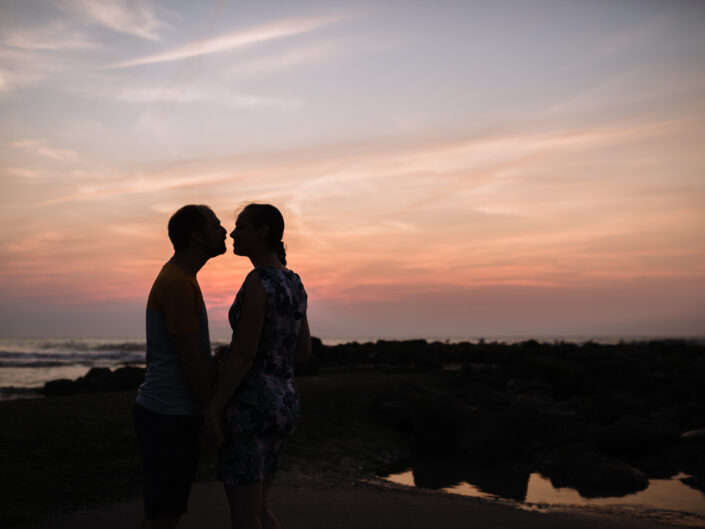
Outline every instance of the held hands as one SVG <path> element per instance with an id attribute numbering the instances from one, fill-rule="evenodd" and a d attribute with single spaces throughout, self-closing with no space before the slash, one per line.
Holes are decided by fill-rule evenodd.
<path id="1" fill-rule="evenodd" d="M 223 360 L 227 351 L 231 348 L 227 345 L 220 345 L 215 348 L 213 356 L 216 362 L 216 366 L 217 365 L 219 369 L 222 365 Z"/>
<path id="2" fill-rule="evenodd" d="M 212 406 L 208 406 L 205 411 L 204 418 L 204 440 L 207 448 L 211 451 L 215 453 L 223 443 L 223 424 L 224 420 L 222 411 L 216 409 Z"/>

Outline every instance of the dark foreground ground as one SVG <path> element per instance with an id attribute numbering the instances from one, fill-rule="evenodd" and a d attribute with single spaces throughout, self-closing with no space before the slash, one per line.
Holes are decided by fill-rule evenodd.
<path id="1" fill-rule="evenodd" d="M 444 494 L 333 480 L 326 477 L 285 472 L 271 492 L 273 509 L 286 529 L 388 529 L 392 528 L 415 529 L 435 528 L 540 529 L 663 529 L 668 526 L 653 520 L 594 511 L 532 512 L 524 511 L 505 505 Z M 137 527 L 142 512 L 139 499 L 60 515 L 33 525 L 29 529 L 119 529 Z M 229 529 L 229 515 L 226 501 L 219 483 L 200 483 L 194 487 L 189 512 L 180 522 L 179 529 Z"/>
<path id="2" fill-rule="evenodd" d="M 63 512 L 137 498 L 141 489 L 139 465 L 131 416 L 135 391 L 123 391 L 45 398 L 0 401 L 0 527 L 12 527 L 39 521 L 56 512 Z M 369 371 L 359 371 L 301 377 L 298 384 L 304 409 L 297 433 L 289 441 L 282 463 L 285 470 L 304 475 L 313 472 L 342 482 L 360 475 L 373 476 L 376 469 L 410 453 L 406 435 L 377 424 L 371 413 L 371 401 L 381 390 L 410 382 L 431 381 L 436 376 L 425 374 L 387 374 Z M 210 459 L 204 455 L 199 472 L 199 481 L 212 481 L 214 474 Z"/>
<path id="3" fill-rule="evenodd" d="M 289 440 L 274 501 L 288 527 L 467 527 L 517 527 L 521 525 L 548 527 L 658 527 L 658 521 L 621 513 L 615 516 L 586 510 L 550 514 L 521 511 L 503 504 L 404 489 L 375 481 L 377 471 L 392 468 L 399 459 L 442 453 L 458 464 L 442 477 L 414 467 L 417 485 L 439 488 L 465 479 L 476 484 L 488 467 L 503 478 L 483 485 L 487 492 L 522 500 L 529 472 L 539 471 L 557 486 L 574 486 L 585 496 L 614 496 L 644 489 L 650 477 L 670 477 L 681 471 L 692 475 L 689 486 L 701 488 L 705 456 L 704 348 L 695 344 L 672 342 L 612 346 L 559 344 L 433 344 L 417 341 L 316 347 L 317 363 L 297 378 L 304 409 L 297 433 Z M 139 516 L 140 475 L 130 416 L 135 390 L 114 392 L 106 373 L 96 372 L 78 385 L 62 384 L 81 393 L 68 396 L 0 402 L 0 527 L 130 527 Z M 210 513 L 208 527 L 227 527 L 226 505 L 219 486 L 209 483 L 214 475 L 209 459 L 204 457 L 187 527 L 199 527 L 200 513 Z M 698 518 L 660 513 L 660 521 L 698 526 Z M 90 385 L 105 392 L 87 393 Z"/>

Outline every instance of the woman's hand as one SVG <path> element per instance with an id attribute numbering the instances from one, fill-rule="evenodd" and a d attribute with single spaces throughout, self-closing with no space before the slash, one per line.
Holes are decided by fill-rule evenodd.
<path id="1" fill-rule="evenodd" d="M 214 358 L 219 369 L 222 365 L 223 360 L 226 353 L 229 349 L 229 345 L 220 345 L 215 348 L 214 353 Z"/>
<path id="2" fill-rule="evenodd" d="M 223 426 L 224 420 L 222 411 L 218 410 L 214 407 L 208 406 L 205 411 L 204 418 L 204 440 L 207 448 L 213 452 L 217 452 L 217 451 L 223 443 L 224 434 L 223 433 Z"/>

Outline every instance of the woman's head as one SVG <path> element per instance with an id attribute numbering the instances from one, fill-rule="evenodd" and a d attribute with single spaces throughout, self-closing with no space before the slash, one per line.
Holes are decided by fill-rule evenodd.
<path id="1" fill-rule="evenodd" d="M 282 240 L 284 229 L 284 220 L 278 209 L 270 204 L 261 204 L 251 203 L 244 207 L 237 217 L 235 229 L 232 234 L 235 253 L 239 255 L 248 255 L 260 247 L 276 253 L 282 265 L 286 265 L 286 257 L 285 248 Z"/>

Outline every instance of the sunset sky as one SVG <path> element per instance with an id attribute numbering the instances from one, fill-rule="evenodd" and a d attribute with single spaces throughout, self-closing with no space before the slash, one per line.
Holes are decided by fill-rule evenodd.
<path id="1" fill-rule="evenodd" d="M 696 0 L 359 1 L 235 2 L 58 0 L 54 1 L 0 0 L 0 336 L 66 336 L 143 337 L 145 298 L 160 267 L 172 254 L 165 227 L 170 214 L 187 202 L 209 204 L 230 232 L 237 208 L 249 201 L 272 202 L 284 212 L 290 266 L 300 274 L 308 291 L 312 334 L 326 338 L 636 336 L 704 336 L 705 326 L 705 2 Z M 199 274 L 214 338 L 228 336 L 226 311 L 251 264 L 230 252 L 209 262 Z"/>

